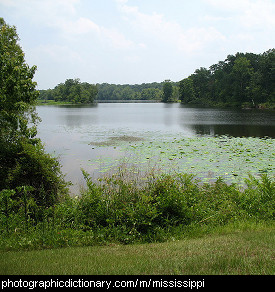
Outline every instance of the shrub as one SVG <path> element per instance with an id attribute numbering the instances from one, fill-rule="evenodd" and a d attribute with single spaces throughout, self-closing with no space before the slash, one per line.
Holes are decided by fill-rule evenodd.
<path id="1" fill-rule="evenodd" d="M 120 173 L 94 181 L 83 171 L 88 186 L 79 197 L 66 197 L 49 207 L 38 206 L 33 200 L 30 194 L 31 189 L 27 187 L 19 188 L 23 196 L 18 200 L 15 190 L 6 190 L 1 192 L 0 232 L 10 239 L 3 243 L 2 246 L 14 246 L 27 248 L 65 246 L 78 245 L 105 244 L 109 242 L 120 242 L 125 244 L 137 242 L 147 242 L 168 240 L 170 238 L 181 238 L 184 234 L 192 236 L 198 235 L 207 230 L 228 224 L 234 224 L 246 220 L 263 221 L 267 222 L 274 219 L 275 200 L 274 193 L 274 181 L 265 175 L 258 179 L 251 177 L 245 181 L 247 185 L 244 189 L 235 184 L 229 185 L 219 178 L 213 183 L 202 184 L 200 181 L 196 181 L 192 175 L 181 174 L 173 175 L 148 175 L 139 184 L 134 176 L 131 181 L 128 175 Z M 40 217 L 34 214 L 40 213 Z"/>

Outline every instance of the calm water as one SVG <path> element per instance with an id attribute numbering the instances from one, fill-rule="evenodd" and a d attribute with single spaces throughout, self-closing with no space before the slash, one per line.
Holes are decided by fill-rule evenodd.
<path id="1" fill-rule="evenodd" d="M 275 113 L 270 111 L 197 108 L 183 106 L 179 104 L 147 103 L 102 103 L 92 106 L 38 106 L 37 111 L 42 120 L 38 128 L 40 137 L 45 144 L 46 150 L 59 156 L 63 168 L 63 172 L 67 174 L 67 179 L 76 184 L 82 184 L 81 167 L 96 176 L 100 169 L 95 169 L 91 162 L 107 157 L 112 160 L 120 159 L 124 154 L 112 144 L 112 139 L 118 139 L 126 136 L 129 140 L 150 139 L 165 139 L 172 136 L 176 137 L 179 135 L 189 137 L 200 135 L 228 135 L 236 137 L 247 136 L 263 137 L 267 136 L 275 138 Z M 97 147 L 101 142 L 106 143 L 104 147 Z"/>

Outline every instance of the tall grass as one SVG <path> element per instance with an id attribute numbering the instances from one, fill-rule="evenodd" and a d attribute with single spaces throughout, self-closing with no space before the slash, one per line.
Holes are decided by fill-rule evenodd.
<path id="1" fill-rule="evenodd" d="M 238 222 L 274 222 L 275 216 L 275 184 L 273 179 L 265 175 L 258 179 L 251 177 L 245 180 L 246 188 L 234 184 L 228 185 L 222 179 L 218 178 L 215 183 L 203 183 L 195 179 L 193 175 L 183 174 L 169 175 L 150 173 L 143 177 L 138 179 L 129 172 L 120 169 L 117 173 L 94 181 L 84 170 L 83 173 L 87 186 L 82 192 L 80 196 L 64 198 L 52 207 L 42 208 L 36 205 L 28 196 L 28 189 L 24 193 L 24 198 L 19 202 L 15 199 L 13 190 L 6 190 L 1 192 L 1 202 L 0 229 L 1 239 L 0 248 L 5 250 L 18 249 L 32 249 L 71 246 L 82 246 L 112 243 L 121 243 L 125 244 L 134 243 L 159 242 L 189 236 L 193 237 L 217 228 L 234 224 Z"/>

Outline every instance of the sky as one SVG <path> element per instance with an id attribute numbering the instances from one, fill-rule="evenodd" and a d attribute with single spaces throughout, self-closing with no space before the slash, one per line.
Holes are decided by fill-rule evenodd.
<path id="1" fill-rule="evenodd" d="M 52 88 L 70 78 L 79 78 L 81 82 L 97 83 L 134 84 L 161 82 L 167 79 L 177 82 L 187 77 L 200 67 L 208 68 L 212 65 L 224 60 L 229 54 L 233 55 L 239 52 L 250 52 L 259 54 L 275 47 L 275 0 L 131 0 L 0 0 L 0 17 L 3 17 L 7 24 L 16 26 L 26 61 L 31 66 L 36 65 L 37 69 L 34 79 L 37 83 L 37 89 L 45 89 Z"/>

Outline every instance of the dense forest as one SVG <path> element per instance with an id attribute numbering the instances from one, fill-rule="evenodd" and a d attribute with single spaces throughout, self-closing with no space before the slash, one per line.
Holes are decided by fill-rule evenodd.
<path id="1" fill-rule="evenodd" d="M 65 83 L 58 84 L 54 89 L 42 90 L 41 89 L 39 98 L 45 100 L 66 101 L 74 103 L 93 103 L 97 95 L 98 91 L 97 86 L 85 82 L 81 83 L 79 79 L 66 79 Z"/>
<path id="2" fill-rule="evenodd" d="M 275 101 L 275 50 L 272 49 L 262 54 L 244 53 L 238 53 L 235 55 L 228 55 L 225 60 L 213 65 L 208 69 L 204 68 L 197 69 L 193 74 L 179 82 L 179 97 L 182 103 L 186 104 L 215 105 L 223 105 L 255 107 L 261 104 L 272 105 Z"/>
<path id="3" fill-rule="evenodd" d="M 97 98 L 99 100 L 149 100 L 161 100 L 162 90 L 162 85 L 159 83 L 144 84 L 138 85 L 139 84 L 131 85 L 128 84 L 124 85 L 119 85 L 104 83 L 97 85 L 99 91 Z"/>
<path id="4" fill-rule="evenodd" d="M 180 101 L 185 104 L 192 104 L 214 106 L 232 106 L 255 107 L 261 106 L 272 107 L 275 101 L 275 78 L 274 74 L 275 62 L 275 49 L 271 49 L 262 54 L 246 53 L 237 53 L 234 55 L 228 55 L 226 59 L 215 64 L 209 67 L 209 69 L 202 67 L 186 78 L 178 82 L 174 82 L 167 80 L 160 82 L 137 84 L 132 85 L 128 84 L 122 85 L 110 84 L 106 83 L 93 85 L 88 83 L 81 83 L 79 79 L 69 79 L 62 83 L 57 85 L 54 89 L 40 90 L 40 95 L 39 99 L 45 100 L 64 101 L 75 103 L 91 103 L 95 101 L 118 100 L 151 100 L 167 102 L 173 102 Z"/>
<path id="5" fill-rule="evenodd" d="M 178 100 L 178 88 L 177 83 L 172 82 L 169 80 L 159 83 L 155 82 L 153 83 L 133 84 L 135 85 L 126 84 L 122 85 L 110 84 L 107 83 L 92 85 L 88 83 L 82 83 L 77 79 L 69 79 L 62 83 L 57 85 L 54 89 L 40 90 L 40 99 L 45 100 L 66 101 L 74 103 L 87 103 L 96 101 L 119 100 L 147 100 L 164 101 L 166 97 L 168 101 L 174 101 Z M 165 97 L 163 90 L 164 86 L 171 88 L 169 96 Z"/>

